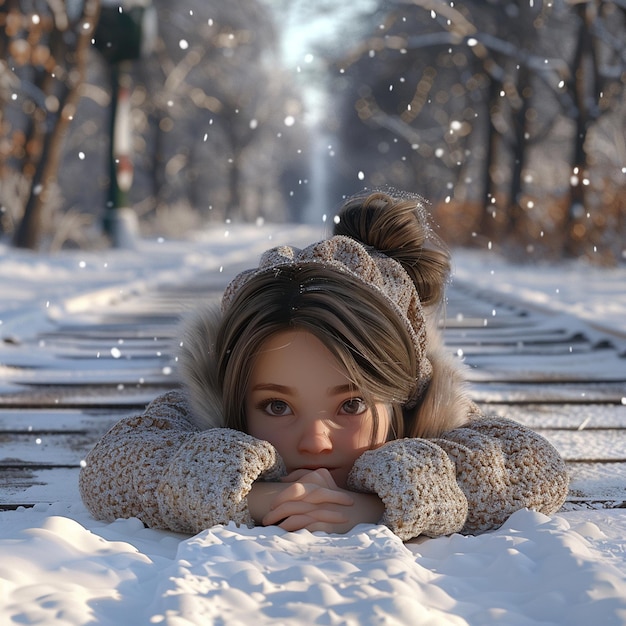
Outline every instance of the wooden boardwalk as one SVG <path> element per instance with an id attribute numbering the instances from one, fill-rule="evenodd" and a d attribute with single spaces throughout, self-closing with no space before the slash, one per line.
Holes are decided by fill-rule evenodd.
<path id="1" fill-rule="evenodd" d="M 195 305 L 218 298 L 228 278 L 239 269 L 231 266 L 227 272 L 199 275 L 187 285 L 165 284 L 151 291 L 130 293 L 92 308 L 70 306 L 47 313 L 45 329 L 37 334 L 3 335 L 0 342 L 0 509 L 8 509 L 58 501 L 71 502 L 78 498 L 77 479 L 81 461 L 100 436 L 120 417 L 142 411 L 148 401 L 176 384 L 176 351 L 179 318 Z M 567 316 L 534 309 L 503 296 L 456 282 L 449 290 L 446 314 L 445 337 L 450 349 L 470 365 L 472 397 L 489 413 L 497 413 L 520 421 L 545 435 L 565 456 L 573 478 L 566 507 L 626 507 L 626 339 Z"/>

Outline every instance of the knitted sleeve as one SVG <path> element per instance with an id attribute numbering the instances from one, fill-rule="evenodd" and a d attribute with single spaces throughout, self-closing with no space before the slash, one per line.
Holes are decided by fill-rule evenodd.
<path id="1" fill-rule="evenodd" d="M 223 428 L 217 428 L 200 431 L 191 421 L 187 402 L 181 392 L 170 392 L 154 400 L 142 415 L 121 420 L 101 440 L 88 455 L 79 477 L 79 488 L 84 504 L 95 518 L 107 520 L 119 518 L 137 517 L 150 527 L 164 528 L 180 532 L 196 533 L 210 526 L 230 522 L 253 525 L 246 498 L 254 481 L 260 478 L 271 480 L 285 474 L 283 463 L 273 446 L 239 431 Z"/>
<path id="2" fill-rule="evenodd" d="M 565 464 L 551 444 L 538 434 L 510 420 L 496 417 L 480 417 L 435 439 L 405 439 L 389 442 L 380 448 L 366 452 L 356 461 L 349 478 L 349 488 L 378 494 L 385 504 L 383 522 L 404 541 L 420 535 L 435 536 L 457 532 L 470 534 L 485 531 L 500 526 L 516 509 L 529 508 L 549 515 L 561 507 L 567 494 L 569 480 Z"/>

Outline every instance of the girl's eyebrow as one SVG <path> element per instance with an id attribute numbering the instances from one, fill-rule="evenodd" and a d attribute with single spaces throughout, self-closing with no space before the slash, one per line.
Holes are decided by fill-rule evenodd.
<path id="1" fill-rule="evenodd" d="M 355 393 L 356 391 L 355 386 L 349 383 L 344 384 L 336 386 L 328 389 L 326 394 L 330 396 L 342 395 L 350 392 Z"/>
<path id="2" fill-rule="evenodd" d="M 273 383 L 259 383 L 252 388 L 252 391 L 273 391 L 284 394 L 289 395 L 293 395 L 294 391 L 289 387 Z"/>
<path id="3" fill-rule="evenodd" d="M 271 391 L 286 395 L 294 395 L 295 391 L 291 388 L 286 386 L 274 383 L 259 383 L 253 387 L 251 391 Z M 327 396 L 333 396 L 342 395 L 351 392 L 355 392 L 354 385 L 348 383 L 340 385 L 327 389 Z"/>

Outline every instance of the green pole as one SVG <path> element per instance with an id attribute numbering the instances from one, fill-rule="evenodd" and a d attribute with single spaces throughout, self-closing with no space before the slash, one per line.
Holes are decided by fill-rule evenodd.
<path id="1" fill-rule="evenodd" d="M 117 180 L 117 168 L 115 156 L 115 130 L 118 105 L 119 87 L 119 67 L 117 63 L 110 64 L 111 88 L 111 109 L 109 131 L 109 183 L 107 199 L 103 221 L 103 226 L 105 234 L 114 242 L 116 238 L 115 227 L 117 220 L 117 211 L 120 206 L 119 188 Z"/>

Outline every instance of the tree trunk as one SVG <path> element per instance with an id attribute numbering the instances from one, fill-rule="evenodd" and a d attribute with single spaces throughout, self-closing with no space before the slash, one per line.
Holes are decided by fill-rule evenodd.
<path id="1" fill-rule="evenodd" d="M 483 209 L 482 217 L 479 228 L 480 234 L 492 240 L 496 234 L 495 223 L 492 212 L 495 205 L 492 204 L 492 198 L 496 198 L 496 188 L 492 176 L 492 170 L 496 165 L 500 136 L 492 120 L 492 111 L 497 105 L 501 85 L 497 80 L 492 77 L 489 83 L 489 87 L 487 99 L 487 149 L 484 162 L 483 179 L 482 190 L 483 188 L 483 199 L 482 203 Z"/>
<path id="2" fill-rule="evenodd" d="M 521 205 L 523 186 L 523 170 L 526 162 L 527 130 L 527 117 L 530 101 L 530 94 L 525 90 L 530 89 L 530 73 L 527 66 L 521 65 L 518 72 L 517 89 L 520 100 L 519 107 L 513 114 L 514 143 L 513 148 L 513 163 L 510 182 L 510 191 L 507 230 L 509 235 L 515 234 L 523 220 L 524 211 Z"/>
<path id="3" fill-rule="evenodd" d="M 97 20 L 99 8 L 99 0 L 86 0 L 82 15 L 66 31 L 56 30 L 52 32 L 50 40 L 50 50 L 59 63 L 62 59 L 67 64 L 65 68 L 67 75 L 63 83 L 46 75 L 43 81 L 61 85 L 55 95 L 59 101 L 57 118 L 50 132 L 46 127 L 42 132 L 41 152 L 38 156 L 30 192 L 21 222 L 14 235 L 13 244 L 17 247 L 35 249 L 38 245 L 41 232 L 42 216 L 50 189 L 55 181 L 65 134 L 78 98 L 78 89 L 84 78 L 87 52 L 90 46 L 92 30 Z M 73 50 L 67 42 L 71 40 L 72 33 L 76 39 Z M 85 28 L 84 24 L 89 24 L 91 28 Z M 37 129 L 35 133 L 41 132 Z"/>
<path id="4" fill-rule="evenodd" d="M 599 73 L 591 32 L 593 21 L 593 7 L 586 4 L 580 4 L 575 7 L 581 22 L 573 61 L 571 90 L 573 94 L 576 108 L 576 126 L 570 174 L 569 206 L 567 211 L 565 229 L 567 234 L 564 244 L 564 251 L 567 256 L 576 257 L 581 253 L 581 245 L 586 229 L 582 221 L 585 215 L 585 195 L 583 182 L 587 169 L 587 156 L 585 150 L 585 144 L 588 130 L 594 117 L 591 103 L 596 104 L 599 98 Z"/>

